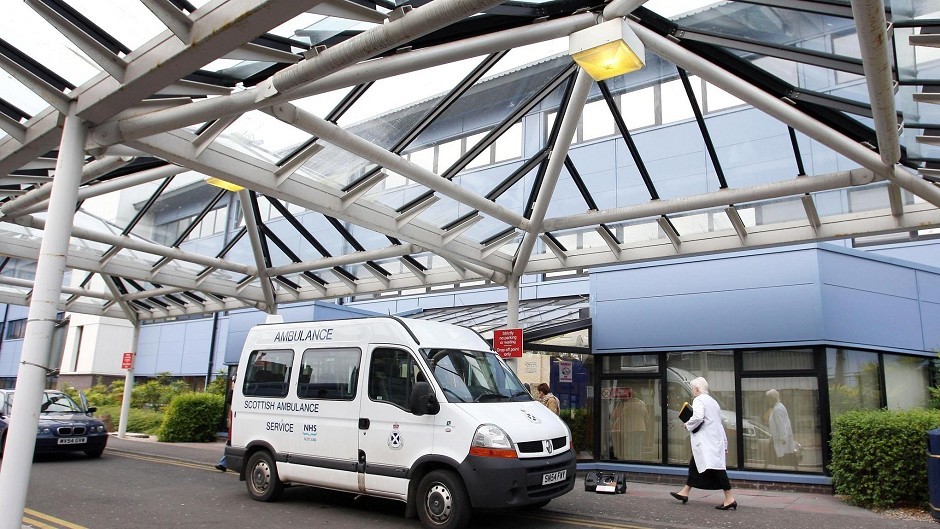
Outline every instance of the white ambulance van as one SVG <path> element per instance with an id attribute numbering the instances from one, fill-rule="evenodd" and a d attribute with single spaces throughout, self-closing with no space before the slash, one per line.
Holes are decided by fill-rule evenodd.
<path id="1" fill-rule="evenodd" d="M 253 500 L 273 501 L 286 485 L 301 484 L 406 501 L 406 516 L 418 516 L 426 527 L 437 529 L 461 528 L 467 525 L 472 508 L 537 508 L 572 490 L 575 480 L 575 455 L 568 426 L 546 407 L 532 399 L 517 377 L 478 334 L 466 328 L 437 322 L 390 317 L 258 325 L 249 331 L 238 367 L 232 403 L 230 446 L 226 446 L 227 466 L 238 472 Z"/>

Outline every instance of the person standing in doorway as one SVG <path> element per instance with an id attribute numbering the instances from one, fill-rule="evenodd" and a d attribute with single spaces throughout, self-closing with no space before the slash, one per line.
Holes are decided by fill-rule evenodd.
<path id="1" fill-rule="evenodd" d="M 693 415 L 685 424 L 691 435 L 691 445 L 692 453 L 686 485 L 678 492 L 669 492 L 672 496 L 684 504 L 688 501 L 691 488 L 724 491 L 724 502 L 714 508 L 721 510 L 737 509 L 737 503 L 731 492 L 731 487 L 726 468 L 726 456 L 728 445 L 727 437 L 720 416 L 720 407 L 716 400 L 709 395 L 708 383 L 704 378 L 698 377 L 690 382 L 693 398 L 692 406 Z"/>
<path id="2" fill-rule="evenodd" d="M 540 402 L 551 410 L 558 416 L 560 413 L 560 402 L 558 398 L 551 393 L 549 385 L 546 383 L 542 383 L 537 387 Z"/>

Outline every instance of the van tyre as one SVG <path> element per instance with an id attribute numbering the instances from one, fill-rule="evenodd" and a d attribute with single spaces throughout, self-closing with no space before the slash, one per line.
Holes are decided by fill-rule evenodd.
<path id="1" fill-rule="evenodd" d="M 273 457 L 266 451 L 262 450 L 254 453 L 249 459 L 246 468 L 246 482 L 248 491 L 252 499 L 265 502 L 274 501 L 283 490 L 283 484 L 279 479 Z"/>
<path id="2" fill-rule="evenodd" d="M 464 484 L 457 474 L 448 470 L 435 470 L 424 476 L 418 485 L 417 507 L 418 515 L 423 524 L 430 529 L 463 529 L 469 523 L 471 507 Z"/>

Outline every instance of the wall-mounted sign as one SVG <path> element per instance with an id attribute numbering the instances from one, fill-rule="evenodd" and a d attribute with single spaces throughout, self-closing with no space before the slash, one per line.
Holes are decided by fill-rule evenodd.
<path id="1" fill-rule="evenodd" d="M 521 327 L 512 329 L 505 329 L 495 330 L 493 341 L 494 351 L 499 354 L 502 358 L 521 358 L 523 355 L 523 335 Z"/>
<path id="2" fill-rule="evenodd" d="M 571 383 L 573 380 L 573 366 L 572 362 L 568 361 L 558 361 L 559 373 L 559 382 L 566 383 Z"/>

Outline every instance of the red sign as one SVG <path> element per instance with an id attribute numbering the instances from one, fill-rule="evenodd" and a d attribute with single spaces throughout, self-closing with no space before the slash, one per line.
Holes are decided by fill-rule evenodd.
<path id="1" fill-rule="evenodd" d="M 512 329 L 505 329 L 495 330 L 493 339 L 494 349 L 502 358 L 521 358 L 523 355 L 523 335 L 521 327 Z"/>
<path id="2" fill-rule="evenodd" d="M 121 367 L 123 369 L 131 369 L 133 366 L 134 352 L 124 352 L 123 355 Z"/>
<path id="3" fill-rule="evenodd" d="M 633 398 L 631 387 L 614 387 L 610 388 L 604 388 L 602 391 L 602 399 L 624 400 L 628 400 Z"/>

